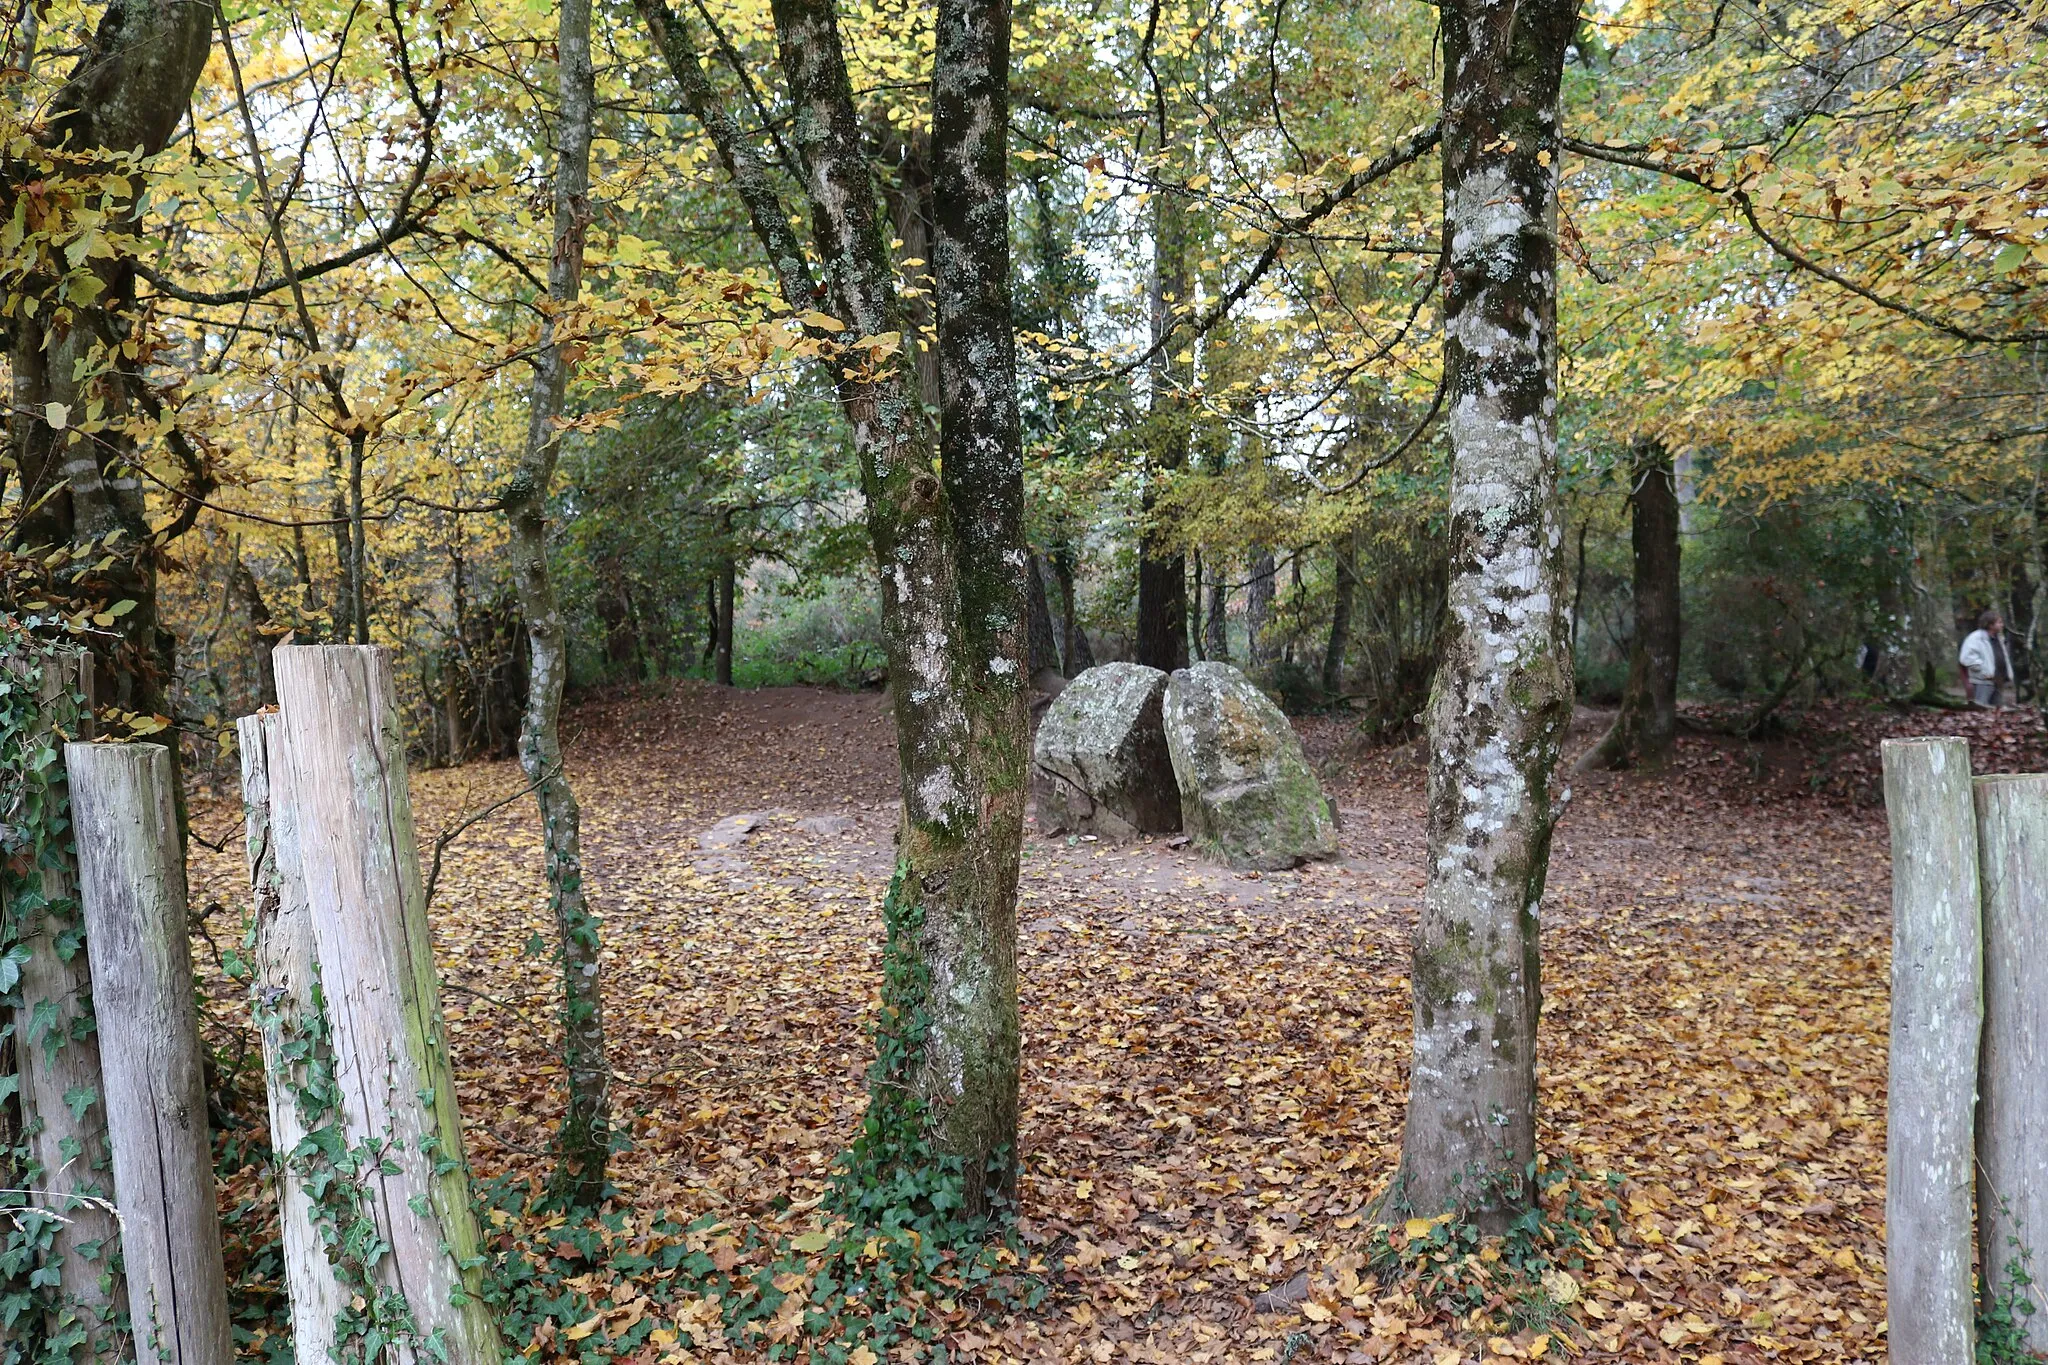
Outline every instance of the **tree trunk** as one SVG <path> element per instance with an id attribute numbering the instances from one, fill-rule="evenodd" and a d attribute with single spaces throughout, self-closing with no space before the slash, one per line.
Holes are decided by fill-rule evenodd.
<path id="1" fill-rule="evenodd" d="M 1204 622 L 1204 654 L 1209 660 L 1229 662 L 1228 623 L 1227 613 L 1228 603 L 1227 562 L 1212 554 L 1209 558 L 1207 605 Z"/>
<path id="2" fill-rule="evenodd" d="M 1661 440 L 1643 439 L 1635 445 L 1632 464 L 1631 521 L 1634 621 L 1629 670 L 1618 714 L 1606 735 L 1584 760 L 1588 767 L 1617 769 L 1662 763 L 1670 754 L 1676 735 L 1676 706 L 1681 628 L 1679 509 L 1670 454 Z"/>
<path id="3" fill-rule="evenodd" d="M 24 1188 L 53 1191 L 55 1196 L 31 1199 L 68 1219 L 53 1234 L 52 1259 L 60 1278 L 55 1288 L 59 1306 L 45 1325 L 53 1336 L 62 1335 L 74 1320 L 85 1333 L 90 1357 L 110 1340 L 109 1318 L 126 1296 L 110 1265 L 118 1230 L 110 1207 L 78 1200 L 110 1200 L 114 1197 L 99 1035 L 93 1025 L 91 972 L 78 896 L 74 830 L 69 826 L 70 798 L 63 763 L 44 765 L 41 803 L 47 817 L 67 820 L 53 847 L 40 853 L 22 885 L 8 879 L 13 899 L 6 908 L 10 931 L 30 954 L 21 964 L 12 1042 L 20 1080 L 17 1095 L 29 1159 Z M 89 737 L 93 710 L 93 660 L 83 650 L 63 650 L 51 657 L 10 662 L 11 683 L 38 689 L 38 730 L 28 752 L 47 743 L 54 755 L 57 733 Z M 90 1095 L 91 1102 L 74 1109 L 71 1098 Z M 30 660 L 40 664 L 40 675 L 25 673 Z"/>
<path id="4" fill-rule="evenodd" d="M 1142 503 L 1137 596 L 1136 662 L 1170 672 L 1187 666 L 1189 657 L 1186 555 L 1172 551 L 1162 529 L 1152 524 L 1158 482 L 1186 464 L 1190 442 L 1190 415 L 1187 392 L 1192 380 L 1192 363 L 1176 359 L 1176 347 L 1168 344 L 1155 359 L 1151 368 L 1150 455 Z M 1150 303 L 1150 334 L 1155 345 L 1166 333 L 1177 313 L 1189 303 L 1187 207 L 1179 193 L 1163 188 L 1153 195 L 1153 268 Z"/>
<path id="5" fill-rule="evenodd" d="M 346 1281 L 365 1302 L 337 1331 L 344 1341 L 373 1329 L 449 1365 L 500 1365 L 505 1349 L 482 1297 L 482 1246 L 475 1219 L 409 797 L 403 727 L 389 653 L 379 647 L 283 646 L 276 653 L 287 779 L 298 812 L 298 845 L 312 921 L 340 1100 L 321 1120 L 340 1124 L 341 1157 L 330 1157 L 329 1244 Z M 371 1259 L 361 1253 L 365 1242 L 383 1249 Z"/>
<path id="6" fill-rule="evenodd" d="M 1008 10 L 990 0 L 942 0 L 937 12 L 933 140 L 942 462 L 936 470 L 911 365 L 900 355 L 873 369 L 843 351 L 825 359 L 853 434 L 881 587 L 904 810 L 900 863 L 886 907 L 889 970 L 871 1100 L 855 1162 L 884 1190 L 907 1168 L 929 1189 L 956 1162 L 964 1211 L 978 1215 L 1006 1196 L 1014 1183 L 1019 1045 L 1015 969 L 1015 893 L 1024 804 L 1027 749 L 1022 473 L 1010 315 L 1006 185 Z M 793 309 L 828 309 L 849 338 L 902 334 L 903 316 L 832 0 L 773 0 L 776 33 L 816 255 L 830 265 L 828 290 L 815 283 L 765 162 L 710 86 L 685 18 L 655 0 L 636 0 L 691 109 L 708 131 Z"/>
<path id="7" fill-rule="evenodd" d="M 565 771 L 558 719 L 568 669 L 567 634 L 548 563 L 547 503 L 563 437 L 557 425 L 573 360 L 554 331 L 562 313 L 580 299 L 588 211 L 589 156 L 594 105 L 589 0 L 564 0 L 559 9 L 557 161 L 554 178 L 554 238 L 548 291 L 558 310 L 544 319 L 530 396 L 529 427 L 525 450 L 505 497 L 514 573 L 529 646 L 527 698 L 519 742 L 520 765 L 535 793 L 543 830 L 548 884 L 562 978 L 561 1018 L 568 1097 L 557 1146 L 554 1190 L 577 1207 L 595 1207 L 604 1197 L 611 1138 L 600 968 L 600 925 L 590 908 L 583 879 L 579 805 Z M 729 595 L 720 665 L 729 677 Z"/>
<path id="8" fill-rule="evenodd" d="M 1557 100 L 1563 59 L 1577 21 L 1573 0 L 1458 0 L 1444 11 L 1443 194 L 1445 381 L 1451 452 L 1449 614 L 1431 701 L 1427 892 L 1413 943 L 1414 1056 L 1396 1204 L 1422 1216 L 1458 1210 L 1496 1232 L 1532 1198 L 1526 1175 L 1534 1158 L 1535 1050 L 1539 998 L 1537 923 L 1554 816 L 1549 784 L 1573 702 L 1557 501 L 1555 248 Z"/>
<path id="9" fill-rule="evenodd" d="M 1891 1316 L 1889 1354 L 1899 1362 L 1968 1362 L 1974 1358 L 1972 1282 L 1974 1109 L 1983 1018 L 1983 979 L 1979 841 L 1972 796 L 1968 742 L 1960 739 L 1886 740 L 1881 745 L 1892 854 L 1893 920 L 1889 1081 L 1887 1105 L 1886 1270 Z"/>
<path id="10" fill-rule="evenodd" d="M 284 761 L 281 716 L 273 711 L 238 720 L 247 859 L 253 900 L 255 970 L 249 997 L 263 1052 L 272 1158 L 296 1358 L 312 1364 L 334 1359 L 335 1326 L 352 1297 L 337 1276 L 320 1232 L 319 1170 L 296 1153 L 323 1109 L 334 1102 L 334 1058 L 322 1022 L 314 932 L 298 846 L 297 803 L 289 787 L 289 765 Z"/>
<path id="11" fill-rule="evenodd" d="M 124 359 L 121 346 L 133 333 L 136 277 L 132 257 L 119 254 L 93 264 L 103 292 L 91 303 L 69 302 L 70 325 L 48 332 L 39 320 L 24 319 L 13 327 L 11 447 L 22 490 L 20 506 L 37 509 L 14 528 L 11 539 L 18 547 L 90 540 L 118 530 L 124 534 L 104 575 L 109 599 L 131 599 L 137 605 L 119 620 L 120 641 L 103 650 L 103 700 L 140 713 L 167 713 L 176 642 L 159 618 L 157 568 L 166 541 L 191 525 L 198 504 L 187 502 L 163 529 L 148 525 L 144 485 L 135 470 L 146 457 L 126 428 L 128 416 L 153 417 L 158 404 L 137 362 Z M 211 0 L 178 5 L 159 0 L 110 0 L 47 113 L 45 142 L 65 153 L 88 158 L 101 151 L 150 157 L 162 150 L 188 109 L 195 84 L 207 61 L 216 10 Z M 200 457 L 175 429 L 167 441 L 189 466 L 200 497 L 212 487 Z M 53 404 L 81 417 L 95 408 L 102 429 L 88 435 L 75 421 L 55 430 L 49 420 Z M 118 244 L 136 223 L 136 198 L 116 207 L 114 231 L 103 239 Z"/>
<path id="12" fill-rule="evenodd" d="M 1983 914 L 1983 1022 L 1976 1125 L 1977 1211 L 1981 1300 L 1987 1305 L 2007 1295 L 2036 1305 L 2032 1315 L 2014 1315 L 2027 1350 L 2048 1355 L 2048 1309 L 2039 1297 L 2043 1266 L 2048 1260 L 2048 1180 L 2043 1180 L 2042 1157 L 2048 1150 L 2048 776 L 1977 777 L 1974 784 Z"/>
<path id="13" fill-rule="evenodd" d="M 1254 672 L 1269 668 L 1274 660 L 1269 635 L 1275 592 L 1276 569 L 1271 551 L 1261 552 L 1253 562 L 1251 576 L 1247 589 L 1245 617 L 1248 641 L 1248 661 Z"/>
<path id="14" fill-rule="evenodd" d="M 715 617 L 716 622 L 713 646 L 714 681 L 720 686 L 733 686 L 734 619 L 736 594 L 736 561 L 729 555 L 721 560 L 716 588 Z"/>
<path id="15" fill-rule="evenodd" d="M 1057 637 L 1041 572 L 1039 556 L 1027 550 L 1028 564 L 1026 569 L 1029 619 L 1028 634 L 1028 669 L 1034 680 L 1046 671 L 1063 676 Z"/>
<path id="16" fill-rule="evenodd" d="M 1054 575 L 1061 597 L 1064 633 L 1063 654 L 1067 675 L 1073 678 L 1094 665 L 1095 661 L 1085 628 L 1079 618 L 1078 596 L 1076 589 L 1074 556 L 1070 546 L 1062 545 L 1052 555 Z"/>
<path id="17" fill-rule="evenodd" d="M 271 616 L 258 582 L 238 552 L 231 566 L 234 592 L 241 599 L 244 618 L 248 624 L 247 647 L 251 655 L 255 677 L 256 704 L 258 708 L 276 705 L 275 677 L 270 652 L 275 642 L 262 628 L 270 624 Z"/>
<path id="18" fill-rule="evenodd" d="M 1343 691 L 1343 666 L 1350 641 L 1352 617 L 1357 583 L 1356 562 L 1357 536 L 1353 532 L 1333 546 L 1334 570 L 1334 589 L 1330 630 L 1321 665 L 1321 689 L 1325 698 L 1335 698 Z"/>
<path id="19" fill-rule="evenodd" d="M 137 1365 L 213 1365 L 233 1358 L 187 924 L 186 886 L 172 794 L 175 771 L 166 748 L 153 744 L 101 745 L 79 742 L 66 745 L 97 1026 L 102 1045 L 108 1132 L 116 1191 L 124 1214 L 121 1244 Z"/>

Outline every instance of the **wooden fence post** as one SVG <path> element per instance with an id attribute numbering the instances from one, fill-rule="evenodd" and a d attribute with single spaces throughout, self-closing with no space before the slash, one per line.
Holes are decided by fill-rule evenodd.
<path id="1" fill-rule="evenodd" d="M 313 930 L 297 843 L 297 815 L 281 753 L 281 719 L 274 711 L 238 720 L 246 839 L 255 921 L 255 966 L 250 1005 L 261 1036 L 286 1276 L 291 1299 L 295 1358 L 316 1365 L 333 1360 L 336 1325 L 352 1297 L 339 1282 L 321 1229 L 323 1221 L 338 1232 L 307 1187 L 321 1180 L 319 1137 L 302 1153 L 311 1123 L 338 1123 L 332 1053 L 318 986 Z"/>
<path id="2" fill-rule="evenodd" d="M 2034 1313 L 2016 1318 L 2027 1348 L 2048 1353 L 2048 1215 L 2048 775 L 1978 777 L 1974 785 L 1980 852 L 1984 931 L 1984 1014 L 1977 1125 L 1979 1266 L 1986 1301 L 2011 1293 L 2034 1305 Z M 2016 1279 L 2008 1271 L 2015 1259 L 2023 1260 L 2024 1278 Z"/>
<path id="3" fill-rule="evenodd" d="M 368 1279 L 372 1330 L 415 1341 L 438 1336 L 447 1365 L 499 1365 L 504 1353 L 496 1326 L 479 1295 L 481 1258 L 410 808 L 404 735 L 388 652 L 371 646 L 282 646 L 273 653 L 301 860 L 309 901 L 360 1214 L 389 1249 L 371 1265 L 341 1268 Z"/>
<path id="4" fill-rule="evenodd" d="M 66 745 L 97 1024 L 101 1040 L 109 1135 L 121 1217 L 130 1315 L 139 1365 L 213 1365 L 233 1358 L 188 941 L 186 890 L 178 839 L 169 751 L 159 744 Z"/>
<path id="5" fill-rule="evenodd" d="M 91 974 L 77 899 L 77 862 L 60 844 L 41 851 L 31 893 L 7 907 L 30 954 L 21 964 L 13 1043 L 20 1080 L 19 1101 L 37 1194 L 29 1199 L 70 1221 L 55 1228 L 53 1243 L 62 1303 L 47 1326 L 52 1336 L 62 1336 L 75 1325 L 85 1334 L 88 1358 L 110 1345 L 106 1322 L 124 1295 L 110 1261 L 118 1244 L 98 1036 L 91 1029 Z M 90 736 L 93 661 L 88 651 L 74 648 L 21 656 L 8 681 L 34 690 L 39 704 L 38 726 L 55 756 L 59 732 L 73 738 Z M 67 800 L 64 764 L 52 761 L 43 770 L 42 802 Z"/>
<path id="6" fill-rule="evenodd" d="M 1974 1297 L 1972 1291 L 1974 1105 L 1982 1018 L 1982 945 L 1978 853 L 1967 742 L 1959 739 L 1885 740 L 1881 751 L 1892 850 L 1893 922 L 1887 1141 L 1887 1264 L 1890 1358 L 1898 1365 L 1964 1365 L 1974 1357 Z"/>

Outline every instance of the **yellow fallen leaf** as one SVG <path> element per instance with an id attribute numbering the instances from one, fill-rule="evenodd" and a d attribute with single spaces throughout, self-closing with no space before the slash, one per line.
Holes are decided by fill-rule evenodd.
<path id="1" fill-rule="evenodd" d="M 589 1337 L 601 1325 L 602 1313 L 584 1320 L 565 1330 L 562 1335 L 567 1340 L 576 1341 Z"/>
<path id="2" fill-rule="evenodd" d="M 1333 1315 L 1329 1309 L 1311 1300 L 1303 1302 L 1301 1309 L 1303 1316 L 1312 1322 L 1325 1322 L 1331 1320 Z"/>
<path id="3" fill-rule="evenodd" d="M 848 1360 L 849 1365 L 877 1365 L 878 1357 L 871 1349 L 864 1345 L 854 1347 L 853 1351 L 849 1353 Z"/>

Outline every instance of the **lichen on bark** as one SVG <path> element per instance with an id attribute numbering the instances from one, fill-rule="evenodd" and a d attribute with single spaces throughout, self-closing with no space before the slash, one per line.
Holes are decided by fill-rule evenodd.
<path id="1" fill-rule="evenodd" d="M 1449 620 L 1430 705 L 1429 882 L 1414 941 L 1414 1047 L 1403 1155 L 1391 1202 L 1416 1213 L 1457 1212 L 1498 1228 L 1530 1197 L 1525 1176 L 1534 1158 L 1535 1048 L 1539 1000 L 1538 917 L 1556 808 L 1550 783 L 1572 696 L 1556 500 L 1555 270 L 1556 108 L 1563 57 L 1577 19 L 1570 0 L 1461 0 L 1444 10 L 1444 121 L 1445 379 L 1452 466 Z"/>

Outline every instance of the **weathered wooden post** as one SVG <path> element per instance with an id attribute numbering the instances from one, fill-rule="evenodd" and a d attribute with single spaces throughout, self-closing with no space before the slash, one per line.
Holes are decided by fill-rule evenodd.
<path id="1" fill-rule="evenodd" d="M 2048 1301 L 2039 1282 L 2048 1280 L 2048 774 L 1977 777 L 1974 787 L 1980 854 L 1984 933 L 1984 1016 L 1977 1124 L 1979 1272 L 1986 1301 L 2014 1293 L 2032 1300 L 2035 1311 L 2017 1322 L 2029 1350 L 2048 1353 Z M 2013 1277 L 2009 1267 L 2024 1258 L 2024 1277 Z"/>
<path id="2" fill-rule="evenodd" d="M 312 1365 L 332 1360 L 336 1323 L 350 1305 L 351 1294 L 342 1287 L 321 1230 L 323 1221 L 338 1234 L 332 1217 L 309 1192 L 329 1175 L 319 1136 L 307 1143 L 310 1125 L 339 1124 L 338 1099 L 323 1002 L 319 993 L 312 921 L 298 851 L 297 814 L 281 752 L 281 717 L 273 711 L 238 720 L 247 852 L 255 920 L 255 967 L 250 999 L 261 1037 L 287 1282 L 291 1298 L 295 1357 Z"/>
<path id="3" fill-rule="evenodd" d="M 188 940 L 186 890 L 178 839 L 169 751 L 159 745 L 70 743 L 64 751 L 69 777 L 115 1180 L 120 1205 L 129 1308 L 139 1365 L 215 1365 L 233 1358 Z"/>
<path id="4" fill-rule="evenodd" d="M 447 1365 L 498 1365 L 504 1355 L 496 1325 L 478 1296 L 480 1253 L 410 809 L 403 730 L 388 653 L 370 646 L 283 646 L 274 652 L 286 763 L 342 1106 L 355 1206 L 388 1249 L 371 1264 L 340 1267 L 367 1281 L 368 1330 L 417 1343 L 437 1336 Z"/>
<path id="5" fill-rule="evenodd" d="M 89 1358 L 103 1345 L 109 1312 L 124 1299 L 110 1262 L 118 1244 L 98 1037 L 91 1028 L 91 973 L 77 897 L 77 866 L 67 829 L 34 852 L 37 868 L 18 882 L 9 877 L 10 902 L 5 910 L 29 955 L 21 963 L 13 1047 L 20 1079 L 18 1094 L 30 1158 L 31 1201 L 69 1220 L 56 1228 L 53 1242 L 61 1303 L 48 1327 L 55 1336 L 67 1331 L 72 1316 L 86 1335 Z M 6 816 L 34 840 L 52 830 L 51 820 L 64 818 L 68 800 L 65 767 L 57 758 L 61 739 L 90 737 L 93 659 L 83 648 L 58 648 L 10 656 L 5 682 L 36 697 L 35 733 L 24 737 L 23 758 L 32 762 L 45 751 L 49 758 L 37 773 L 23 773 L 22 809 Z"/>
<path id="6" fill-rule="evenodd" d="M 1887 1151 L 1887 1262 L 1890 1358 L 1898 1365 L 1964 1365 L 1973 1359 L 1972 1218 L 1974 1104 L 1982 1023 L 1982 935 L 1977 838 L 1967 742 L 1959 739 L 1885 740 L 1882 755 L 1892 851 L 1893 925 Z"/>

